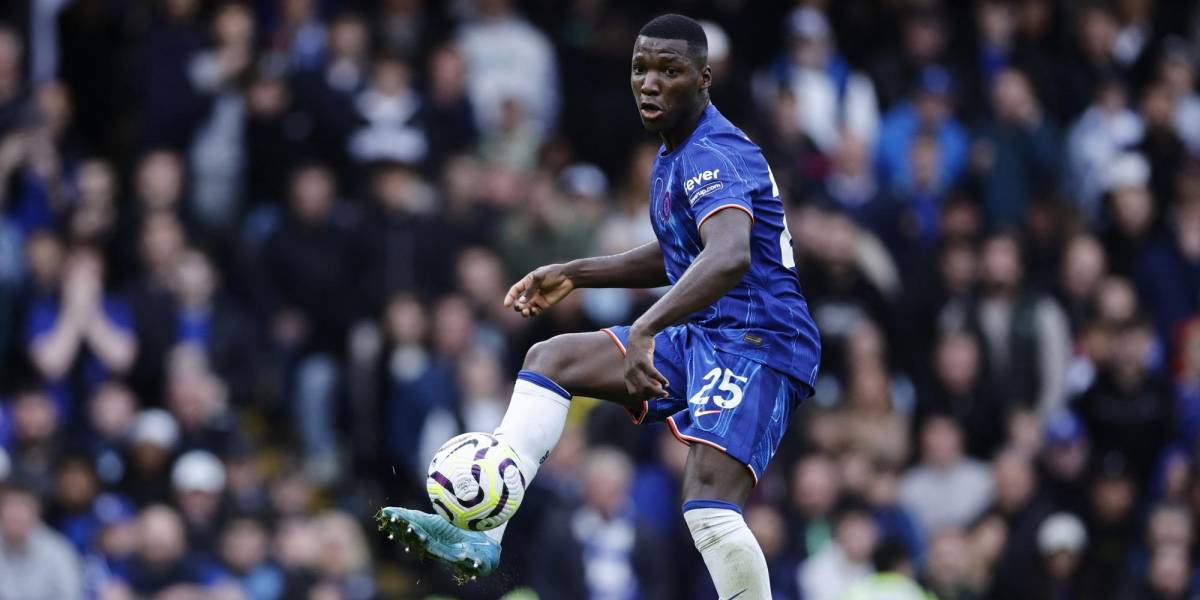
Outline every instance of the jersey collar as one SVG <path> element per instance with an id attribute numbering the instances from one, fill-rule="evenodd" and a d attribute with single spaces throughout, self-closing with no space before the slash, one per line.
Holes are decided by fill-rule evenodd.
<path id="1" fill-rule="evenodd" d="M 677 155 L 681 149 L 688 145 L 701 129 L 714 115 L 719 114 L 714 104 L 710 100 L 708 104 L 698 120 L 696 126 L 682 142 L 673 150 L 668 153 L 665 144 L 660 145 L 659 156 L 664 158 L 668 158 Z"/>

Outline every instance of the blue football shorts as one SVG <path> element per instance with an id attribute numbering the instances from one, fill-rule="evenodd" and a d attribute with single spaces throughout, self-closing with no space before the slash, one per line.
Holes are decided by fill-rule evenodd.
<path id="1" fill-rule="evenodd" d="M 812 395 L 812 388 L 807 384 L 760 363 L 716 347 L 701 327 L 691 324 L 682 324 L 666 328 L 655 336 L 655 366 L 668 380 L 667 397 L 645 401 L 640 411 L 628 411 L 635 424 L 665 421 L 676 438 L 685 444 L 700 443 L 720 450 L 747 466 L 756 483 L 776 451 L 787 428 L 791 414 L 801 401 Z M 603 329 L 624 355 L 629 331 L 629 326 L 616 326 Z"/>

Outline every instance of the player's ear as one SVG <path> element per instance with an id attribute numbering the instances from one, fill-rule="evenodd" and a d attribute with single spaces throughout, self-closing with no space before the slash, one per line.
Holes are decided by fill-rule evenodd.
<path id="1" fill-rule="evenodd" d="M 709 89 L 712 81 L 711 66 L 707 63 L 700 69 L 699 88 L 702 92 Z"/>

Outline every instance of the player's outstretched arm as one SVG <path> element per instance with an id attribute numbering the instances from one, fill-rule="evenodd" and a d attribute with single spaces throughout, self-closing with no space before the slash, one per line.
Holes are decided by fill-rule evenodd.
<path id="1" fill-rule="evenodd" d="M 666 379 L 653 367 L 653 337 L 661 330 L 714 303 L 740 282 L 750 265 L 751 217 L 741 210 L 720 210 L 704 220 L 700 232 L 704 248 L 672 288 L 638 319 L 632 324 L 626 349 L 626 383 L 629 392 L 638 398 L 665 396 Z"/>
<path id="2" fill-rule="evenodd" d="M 651 288 L 668 285 L 661 249 L 656 241 L 616 255 L 579 259 L 563 264 L 546 265 L 531 272 L 511 287 L 504 300 L 504 306 L 512 308 L 526 317 L 535 316 L 559 301 L 576 288 L 598 288 L 611 287 L 634 288 Z"/>
<path id="3" fill-rule="evenodd" d="M 655 288 L 669 284 L 665 269 L 663 253 L 658 241 L 652 241 L 620 254 L 574 260 L 565 265 L 568 276 L 581 288 Z"/>

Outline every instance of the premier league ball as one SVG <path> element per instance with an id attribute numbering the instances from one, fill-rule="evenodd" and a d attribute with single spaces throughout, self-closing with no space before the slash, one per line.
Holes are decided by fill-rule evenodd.
<path id="1" fill-rule="evenodd" d="M 526 483 L 518 465 L 518 459 L 511 447 L 490 434 L 474 432 L 460 435 L 446 442 L 433 457 L 428 470 L 427 491 L 435 511 L 453 524 L 463 529 L 482 531 L 497 527 L 509 520 L 518 508 L 523 498 Z"/>

